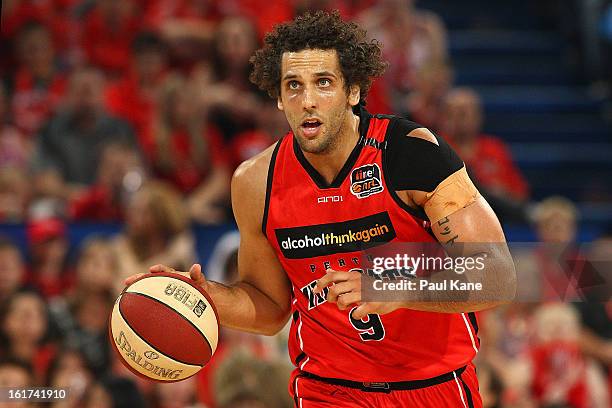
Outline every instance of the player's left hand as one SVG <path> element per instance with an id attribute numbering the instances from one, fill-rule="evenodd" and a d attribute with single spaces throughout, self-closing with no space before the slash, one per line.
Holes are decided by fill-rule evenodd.
<path id="1" fill-rule="evenodd" d="M 369 314 L 386 314 L 405 306 L 402 302 L 361 302 L 361 284 L 362 274 L 356 271 L 339 271 L 327 269 L 326 274 L 318 280 L 314 290 L 317 294 L 330 285 L 327 297 L 327 301 L 336 304 L 340 310 L 345 310 L 355 304 L 359 306 L 352 312 L 352 317 L 356 319 L 361 319 L 365 317 Z"/>

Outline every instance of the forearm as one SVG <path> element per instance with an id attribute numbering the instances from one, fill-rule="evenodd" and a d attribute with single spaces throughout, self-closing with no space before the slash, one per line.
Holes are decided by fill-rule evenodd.
<path id="1" fill-rule="evenodd" d="M 208 281 L 208 291 L 211 296 L 219 315 L 220 322 L 222 326 L 258 334 L 273 335 L 282 329 L 286 323 L 291 309 L 287 306 L 278 304 L 274 300 L 251 284 L 247 282 L 238 282 L 230 286 L 215 282 Z"/>
<path id="2" fill-rule="evenodd" d="M 363 293 L 362 300 L 366 302 L 393 302 L 400 307 L 423 311 L 446 313 L 471 312 L 487 309 L 511 301 L 514 297 L 516 289 L 516 280 L 514 266 L 506 246 L 498 244 L 487 244 L 489 251 L 481 251 L 483 244 L 479 244 L 479 251 L 468 253 L 458 257 L 453 257 L 454 263 L 449 265 L 447 256 L 441 264 L 448 269 L 428 269 L 429 259 L 420 266 L 398 267 L 387 263 L 386 270 L 371 280 L 362 276 L 367 281 L 362 283 Z M 473 261 L 468 268 L 468 259 Z"/>
<path id="3" fill-rule="evenodd" d="M 408 293 L 408 298 L 405 303 L 405 307 L 414 310 L 447 313 L 461 313 L 485 310 L 512 301 L 516 291 L 516 277 L 514 267 L 510 255 L 504 256 L 492 256 L 488 253 L 483 262 L 484 266 L 482 270 L 472 270 L 459 273 L 454 270 L 447 270 L 435 273 L 427 278 L 419 278 L 415 286 L 420 289 Z"/>

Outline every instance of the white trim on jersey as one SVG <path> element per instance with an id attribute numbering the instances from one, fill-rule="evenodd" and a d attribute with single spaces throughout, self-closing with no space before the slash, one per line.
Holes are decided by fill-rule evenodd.
<path id="1" fill-rule="evenodd" d="M 464 398 L 463 393 L 463 391 L 460 385 L 456 374 L 454 370 L 453 373 L 454 379 L 457 385 L 461 400 L 464 408 L 467 408 Z"/>
<path id="2" fill-rule="evenodd" d="M 469 324 L 465 315 L 465 313 L 461 313 L 461 315 L 465 324 L 467 330 L 469 334 L 473 348 L 477 354 L 479 350 L 477 346 L 476 345 L 475 341 L 474 336 L 471 329 Z"/>
<path id="3" fill-rule="evenodd" d="M 303 353 L 304 351 L 304 347 L 303 340 L 301 334 L 301 330 L 303 322 L 300 315 L 299 317 L 300 323 L 299 322 L 297 333 L 300 344 L 300 349 Z M 299 367 L 302 371 L 304 368 L 305 364 L 309 361 L 309 357 L 307 355 L 306 358 L 300 365 Z"/>
<path id="4" fill-rule="evenodd" d="M 298 385 L 299 377 L 296 377 L 295 382 L 295 395 L 298 401 L 299 407 L 300 408 L 302 408 L 302 400 L 299 396 L 298 391 Z"/>

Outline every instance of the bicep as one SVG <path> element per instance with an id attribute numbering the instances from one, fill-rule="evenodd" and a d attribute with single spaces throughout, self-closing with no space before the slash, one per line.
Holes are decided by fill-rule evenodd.
<path id="1" fill-rule="evenodd" d="M 432 222 L 432 231 L 440 243 L 446 244 L 445 248 L 449 253 L 453 252 L 454 247 L 458 248 L 464 251 L 471 249 L 482 248 L 476 244 L 497 243 L 505 243 L 505 239 L 502 228 L 497 217 L 487 202 L 481 195 L 476 200 L 465 207 L 458 210 L 449 215 Z M 456 243 L 467 243 L 465 242 L 474 243 L 470 248 L 453 245 Z M 491 251 L 491 245 L 484 245 Z"/>

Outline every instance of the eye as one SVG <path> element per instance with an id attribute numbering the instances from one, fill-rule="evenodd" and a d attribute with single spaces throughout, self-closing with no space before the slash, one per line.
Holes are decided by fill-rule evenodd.
<path id="1" fill-rule="evenodd" d="M 299 88 L 299 82 L 294 80 L 290 81 L 288 83 L 289 90 L 290 89 L 294 90 Z"/>
<path id="2" fill-rule="evenodd" d="M 331 81 L 327 78 L 320 78 L 318 82 L 320 86 L 326 87 L 330 85 L 331 85 Z"/>

